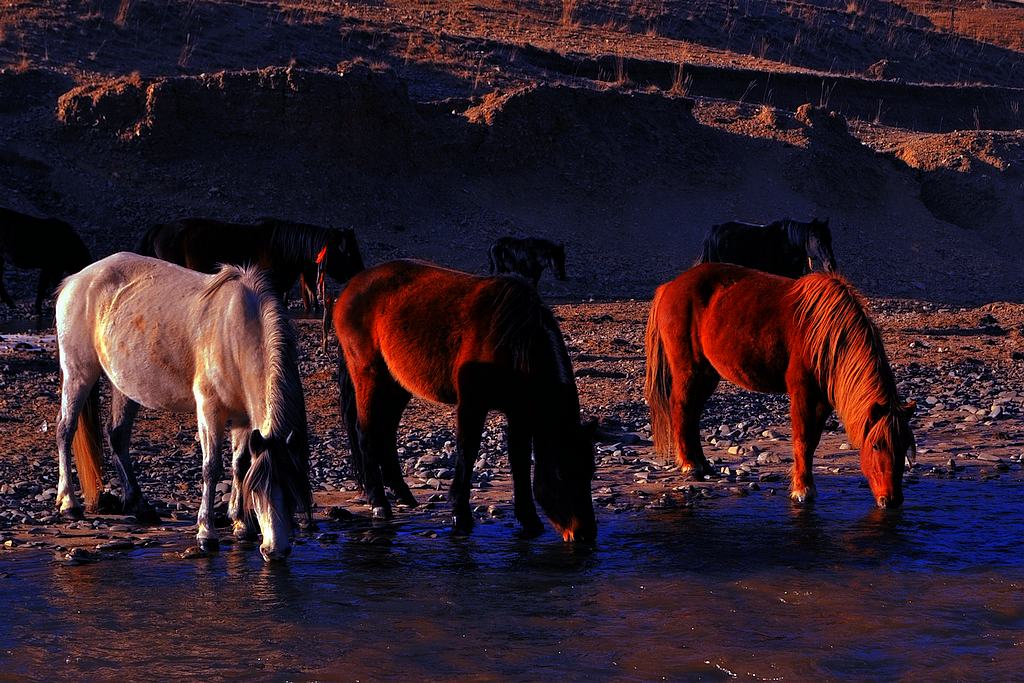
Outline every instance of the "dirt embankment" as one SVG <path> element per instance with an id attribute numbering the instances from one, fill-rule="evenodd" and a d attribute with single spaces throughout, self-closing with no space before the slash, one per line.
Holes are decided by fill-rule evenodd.
<path id="1" fill-rule="evenodd" d="M 479 98 L 418 102 L 411 98 L 405 81 L 389 69 L 354 63 L 323 71 L 284 68 L 160 78 L 124 77 L 82 85 L 59 95 L 42 87 L 5 115 L 0 154 L 17 162 L 4 172 L 1 202 L 31 212 L 59 215 L 80 226 L 97 255 L 127 248 L 150 223 L 194 214 L 241 221 L 272 215 L 328 225 L 356 227 L 370 260 L 418 255 L 472 271 L 482 269 L 488 244 L 505 233 L 543 235 L 566 242 L 570 255 L 570 281 L 544 285 L 546 293 L 559 297 L 644 296 L 692 262 L 707 226 L 728 219 L 768 221 L 781 217 L 831 216 L 841 266 L 867 293 L 974 302 L 1019 299 L 1021 279 L 1014 265 L 1024 237 L 1001 221 L 1013 219 L 1003 203 L 988 214 L 974 205 L 1013 183 L 1014 164 L 988 174 L 979 164 L 949 169 L 957 183 L 971 183 L 985 190 L 966 193 L 931 189 L 937 181 L 888 144 L 863 145 L 863 124 L 852 131 L 841 116 L 807 104 L 796 111 L 681 97 L 634 89 L 541 85 L 500 90 Z"/>
<path id="2" fill-rule="evenodd" d="M 1001 226 L 1009 230 L 1018 230 L 1024 221 L 1024 140 L 1020 134 L 985 131 L 964 131 L 941 135 L 923 136 L 902 145 L 893 152 L 917 173 L 921 184 L 921 200 L 937 217 L 968 229 L 982 225 Z"/>
<path id="3" fill-rule="evenodd" d="M 580 77 L 607 83 L 629 82 L 640 87 L 654 87 L 666 91 L 678 89 L 690 96 L 710 97 L 740 102 L 762 103 L 789 110 L 809 102 L 835 110 L 850 118 L 922 131 L 949 131 L 963 129 L 1015 130 L 1024 126 L 1024 88 L 983 85 L 948 85 L 905 82 L 897 78 L 868 79 L 845 75 L 737 67 L 623 57 L 619 55 L 584 57 L 526 47 L 521 49 L 522 58 L 537 67 L 565 76 Z"/>
<path id="4" fill-rule="evenodd" d="M 374 166 L 379 160 L 412 159 L 417 140 L 423 137 L 423 124 L 399 79 L 361 65 L 330 72 L 275 68 L 175 78 L 141 79 L 138 75 L 74 88 L 58 98 L 56 119 L 69 130 L 92 130 L 130 143 L 134 138 L 158 151 L 195 151 L 195 147 L 219 142 L 249 140 L 256 144 L 293 147 L 298 144 L 304 152 L 318 151 L 318 155 L 332 155 Z"/>

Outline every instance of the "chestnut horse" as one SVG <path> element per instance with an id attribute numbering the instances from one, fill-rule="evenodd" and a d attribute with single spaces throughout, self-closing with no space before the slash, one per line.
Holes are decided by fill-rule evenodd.
<path id="1" fill-rule="evenodd" d="M 553 316 L 526 281 L 516 276 L 480 277 L 409 259 L 381 264 L 353 277 L 334 305 L 334 326 L 340 343 L 339 376 L 342 412 L 349 432 L 353 465 L 361 479 L 375 518 L 389 518 L 391 510 L 383 488 L 386 483 L 405 504 L 416 504 L 401 474 L 396 448 L 396 433 L 403 410 L 413 395 L 438 403 L 457 406 L 457 461 L 450 494 L 456 533 L 468 533 L 474 525 L 469 503 L 471 478 L 488 412 L 495 409 L 507 415 L 508 452 L 513 476 L 515 514 L 526 536 L 535 536 L 544 529 L 533 502 L 534 496 L 564 540 L 593 540 L 597 532 L 590 487 L 594 471 L 593 437 L 596 423 L 580 424 L 580 406 L 572 368 L 561 333 Z M 535 460 L 531 494 L 531 449 Z"/>
<path id="2" fill-rule="evenodd" d="M 826 422 L 834 408 L 842 420 L 851 443 L 860 449 L 861 466 L 879 507 L 897 507 L 903 502 L 902 481 L 906 452 L 915 447 L 909 424 L 915 402 L 901 403 L 881 338 L 855 289 L 839 275 L 814 273 L 795 280 L 729 264 L 699 264 L 658 289 L 653 300 L 646 333 L 647 368 L 645 394 L 650 407 L 655 448 L 666 455 L 674 451 L 681 469 L 702 474 L 711 472 L 702 450 L 699 423 L 705 403 L 722 377 L 750 391 L 790 394 L 794 458 L 791 489 L 792 500 L 802 502 L 815 496 L 810 462 Z"/>

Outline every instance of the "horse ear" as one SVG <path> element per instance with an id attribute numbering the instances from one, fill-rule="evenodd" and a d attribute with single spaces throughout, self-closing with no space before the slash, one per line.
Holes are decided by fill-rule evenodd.
<path id="1" fill-rule="evenodd" d="M 870 424 L 874 424 L 884 417 L 890 410 L 887 404 L 879 402 L 874 404 L 873 405 L 870 412 Z"/>
<path id="2" fill-rule="evenodd" d="M 251 433 L 249 439 L 249 449 L 251 454 L 257 454 L 266 450 L 267 444 L 265 439 L 258 429 L 254 429 Z"/>
<path id="3" fill-rule="evenodd" d="M 917 405 L 916 401 L 911 399 L 904 403 L 900 408 L 904 415 L 908 418 L 914 414 L 916 410 Z"/>

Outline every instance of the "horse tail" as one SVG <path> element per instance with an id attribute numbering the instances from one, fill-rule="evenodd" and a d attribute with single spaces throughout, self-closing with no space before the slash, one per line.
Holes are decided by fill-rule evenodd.
<path id="1" fill-rule="evenodd" d="M 348 369 L 343 350 L 339 343 L 338 362 L 338 376 L 340 412 L 348 433 L 350 448 L 350 465 L 354 473 L 357 483 L 365 490 L 365 483 L 363 471 L 363 455 L 359 440 L 359 433 L 355 386 Z"/>
<path id="2" fill-rule="evenodd" d="M 645 346 L 646 354 L 645 396 L 650 410 L 652 435 L 656 452 L 669 455 L 672 450 L 672 440 L 670 402 L 672 383 L 671 372 L 665 352 L 658 321 L 662 291 L 660 287 L 652 302 L 647 325 Z"/>
<path id="3" fill-rule="evenodd" d="M 72 449 L 87 510 L 93 511 L 97 509 L 102 488 L 102 445 L 100 427 L 100 404 L 99 383 L 97 382 L 92 388 L 79 416 L 77 428 L 72 443 Z"/>

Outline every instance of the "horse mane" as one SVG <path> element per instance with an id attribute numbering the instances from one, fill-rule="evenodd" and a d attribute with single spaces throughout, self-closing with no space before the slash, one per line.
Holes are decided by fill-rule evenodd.
<path id="1" fill-rule="evenodd" d="M 238 282 L 246 295 L 252 297 L 258 311 L 266 366 L 264 414 L 269 425 L 269 433 L 263 434 L 266 439 L 280 441 L 283 445 L 291 434 L 301 441 L 296 448 L 283 449 L 291 457 L 274 459 L 270 448 L 259 454 L 253 461 L 243 483 L 242 491 L 246 505 L 250 506 L 255 495 L 265 499 L 269 494 L 272 472 L 277 471 L 278 481 L 295 503 L 311 514 L 311 489 L 308 476 L 308 459 L 296 458 L 292 450 L 303 452 L 308 448 L 308 427 L 297 355 L 294 330 L 266 271 L 256 266 L 242 266 L 224 265 L 213 277 L 201 295 L 201 299 L 208 299 L 230 282 Z"/>
<path id="2" fill-rule="evenodd" d="M 786 217 L 775 223 L 770 226 L 780 228 L 786 233 L 789 243 L 795 246 L 806 247 L 809 236 L 810 228 L 809 224 L 796 221 L 788 217 Z"/>
<path id="3" fill-rule="evenodd" d="M 873 436 L 887 420 L 882 418 L 873 426 L 869 435 L 866 430 L 876 406 L 890 407 L 890 417 L 894 419 L 898 402 L 897 389 L 879 330 L 867 314 L 863 300 L 850 283 L 836 274 L 813 273 L 798 279 L 793 285 L 789 295 L 794 299 L 796 320 L 803 334 L 805 351 L 814 372 L 829 401 L 842 419 L 851 442 L 859 448 L 867 436 Z M 887 433 L 894 436 L 902 431 L 898 429 Z"/>
<path id="4" fill-rule="evenodd" d="M 490 309 L 492 313 L 489 338 L 495 349 L 508 353 L 516 370 L 529 373 L 536 369 L 536 352 L 545 345 L 551 348 L 554 355 L 553 362 L 560 375 L 568 375 L 568 382 L 572 380 L 568 353 L 553 316 L 549 309 L 544 305 L 539 295 L 525 279 L 517 275 L 502 275 L 492 279 Z M 566 376 L 560 376 L 560 381 L 567 381 Z"/>
<path id="5" fill-rule="evenodd" d="M 332 238 L 337 236 L 338 231 L 323 227 L 306 224 L 272 220 L 268 220 L 263 223 L 272 225 L 270 241 L 272 249 L 293 263 L 307 263 L 312 261 L 318 253 Z"/>

